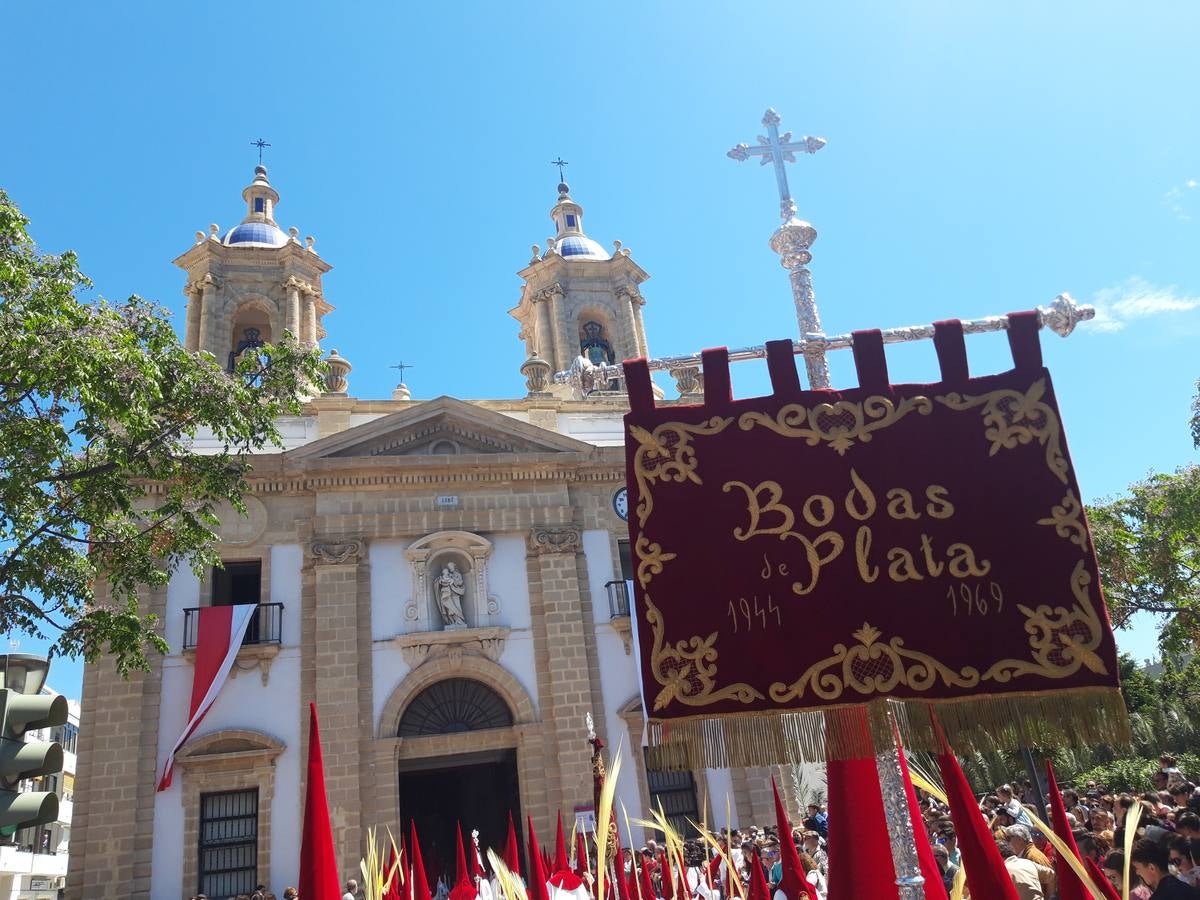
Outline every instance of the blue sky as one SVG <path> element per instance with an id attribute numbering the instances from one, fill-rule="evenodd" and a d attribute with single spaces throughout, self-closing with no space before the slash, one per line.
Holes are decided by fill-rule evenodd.
<path id="1" fill-rule="evenodd" d="M 1068 339 L 1044 338 L 1085 498 L 1113 495 L 1134 479 L 1195 460 L 1186 426 L 1200 334 L 1200 118 L 1195 113 L 1200 5 L 1192 3 L 1014 2 L 759 3 L 504 4 L 15 4 L 6 9 L 6 140 L 0 143 L 0 182 L 33 219 L 35 236 L 46 250 L 76 249 L 101 294 L 152 296 L 182 315 L 182 273 L 169 264 L 210 223 L 235 224 L 256 157 L 248 141 L 263 135 L 282 227 L 296 225 L 335 268 L 326 278 L 328 342 L 352 362 L 351 394 L 389 397 L 399 359 L 415 365 L 406 378 L 416 396 L 519 396 L 522 347 L 510 317 L 531 243 L 545 245 L 560 153 L 589 234 L 606 246 L 619 237 L 653 277 L 643 288 L 649 347 L 659 355 L 794 336 L 796 328 L 785 274 L 765 243 L 777 221 L 771 172 L 724 157 L 734 143 L 754 140 L 764 108 L 777 107 L 787 130 L 826 137 L 829 146 L 789 168 L 799 212 L 819 229 L 812 270 L 826 330 L 836 331 L 1001 313 L 1047 303 L 1060 291 L 1102 306 L 1104 321 Z M 936 370 L 930 345 L 888 350 L 893 380 L 931 380 Z M 973 372 L 1007 368 L 1006 342 L 994 334 L 969 342 Z M 735 391 L 765 393 L 765 371 L 735 366 Z M 61 660 L 52 679 L 68 691 L 79 683 L 79 666 Z M 1153 651 L 1149 628 L 1120 640 L 1140 657 Z M 848 354 L 834 355 L 834 385 L 854 383 Z"/>

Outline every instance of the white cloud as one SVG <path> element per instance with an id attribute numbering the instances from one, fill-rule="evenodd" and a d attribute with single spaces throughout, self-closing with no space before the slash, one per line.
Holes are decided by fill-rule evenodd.
<path id="1" fill-rule="evenodd" d="M 1190 200 L 1189 192 L 1200 186 L 1200 180 L 1193 178 L 1188 178 L 1182 184 L 1173 186 L 1164 194 L 1163 202 L 1181 222 L 1191 222 L 1191 216 L 1187 208 Z"/>
<path id="2" fill-rule="evenodd" d="M 1168 313 L 1188 312 L 1200 308 L 1200 296 L 1182 296 L 1174 286 L 1159 287 L 1151 284 L 1139 277 L 1132 277 L 1120 285 L 1098 291 L 1092 301 L 1096 309 L 1095 319 L 1083 324 L 1093 330 L 1104 332 L 1120 331 L 1136 320 Z"/>

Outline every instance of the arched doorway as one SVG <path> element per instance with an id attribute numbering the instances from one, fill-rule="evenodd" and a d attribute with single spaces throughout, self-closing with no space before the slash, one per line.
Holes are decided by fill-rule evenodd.
<path id="1" fill-rule="evenodd" d="M 400 717 L 396 735 L 402 740 L 449 740 L 459 752 L 403 761 L 399 767 L 398 788 L 401 827 L 406 834 L 414 821 L 419 833 L 427 874 L 433 887 L 440 875 L 450 887 L 458 875 L 455 870 L 456 828 L 460 822 L 467 842 L 473 830 L 479 830 L 480 847 L 499 850 L 504 846 L 509 811 L 518 823 L 521 818 L 516 748 L 472 749 L 472 733 L 491 733 L 514 726 L 514 713 L 500 694 L 482 682 L 468 677 L 451 677 L 433 682 L 411 698 Z"/>

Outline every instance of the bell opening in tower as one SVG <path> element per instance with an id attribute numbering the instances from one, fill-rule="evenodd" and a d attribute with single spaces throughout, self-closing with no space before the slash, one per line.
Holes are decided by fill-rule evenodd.
<path id="1" fill-rule="evenodd" d="M 430 889 L 436 893 L 439 876 L 450 889 L 456 881 L 456 828 L 461 822 L 465 852 L 471 853 L 472 831 L 478 830 L 480 852 L 485 862 L 488 847 L 501 856 L 507 836 L 509 811 L 515 824 L 521 822 L 516 750 L 499 750 L 412 761 L 401 769 L 398 782 L 400 821 L 403 835 L 411 835 L 410 825 L 415 822 Z M 524 858 L 523 842 L 518 825 L 518 841 Z"/>

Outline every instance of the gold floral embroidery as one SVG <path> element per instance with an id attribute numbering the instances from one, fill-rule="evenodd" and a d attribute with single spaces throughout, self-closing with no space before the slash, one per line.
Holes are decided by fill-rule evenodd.
<path id="1" fill-rule="evenodd" d="M 928 690 L 939 680 L 947 686 L 970 688 L 978 684 L 980 677 L 978 669 L 967 667 L 957 672 L 939 662 L 928 654 L 906 648 L 902 638 L 894 637 L 885 643 L 878 641 L 882 633 L 867 622 L 852 635 L 859 643 L 849 648 L 841 642 L 835 645 L 833 655 L 810 666 L 793 684 L 774 683 L 769 690 L 772 700 L 782 703 L 801 697 L 810 689 L 817 698 L 828 701 L 838 700 L 848 688 L 862 695 L 891 693 L 899 684 L 920 691 Z"/>
<path id="2" fill-rule="evenodd" d="M 849 689 L 862 695 L 891 693 L 899 684 L 920 692 L 931 689 L 939 680 L 946 686 L 972 688 L 984 681 L 1004 684 L 1021 675 L 1058 679 L 1070 677 L 1083 667 L 1096 674 L 1107 674 L 1107 666 L 1096 652 L 1102 641 L 1104 631 L 1089 597 L 1090 575 L 1081 559 L 1071 574 L 1071 589 L 1076 601 L 1070 608 L 1042 605 L 1034 609 L 1018 604 L 1018 609 L 1026 617 L 1025 630 L 1030 636 L 1031 660 L 1003 659 L 982 673 L 970 666 L 956 671 L 925 653 L 907 648 L 898 636 L 880 643 L 881 631 L 866 623 L 852 634 L 858 645 L 835 644 L 832 655 L 813 664 L 792 684 L 776 682 L 768 689 L 772 700 L 780 704 L 795 700 L 809 693 L 824 701 L 837 701 Z"/>
<path id="3" fill-rule="evenodd" d="M 1055 527 L 1056 534 L 1060 537 L 1066 538 L 1086 552 L 1087 546 L 1087 532 L 1082 520 L 1083 507 L 1078 499 L 1074 495 L 1072 490 L 1068 489 L 1061 504 L 1052 507 L 1051 516 L 1037 520 L 1037 524 Z"/>
<path id="4" fill-rule="evenodd" d="M 651 667 L 656 679 L 663 687 L 653 702 L 655 711 L 674 701 L 691 706 L 702 706 L 725 700 L 749 703 L 762 698 L 762 694 L 745 683 L 737 683 L 721 688 L 717 687 L 716 680 L 718 651 L 715 646 L 718 635 L 716 631 L 703 638 L 698 635 L 672 643 L 665 640 L 665 623 L 661 612 L 653 602 L 648 588 L 653 576 L 662 572 L 665 563 L 676 558 L 676 554 L 665 552 L 659 544 L 639 535 L 635 549 L 638 559 L 637 576 L 642 588 L 647 621 L 653 636 L 653 648 L 651 652 Z"/>
<path id="5" fill-rule="evenodd" d="M 638 579 L 643 588 L 647 588 L 653 575 L 661 573 L 664 563 L 676 558 L 676 554 L 663 552 L 661 545 L 651 542 L 643 536 L 638 536 L 636 548 L 639 561 L 637 568 Z"/>
<path id="6" fill-rule="evenodd" d="M 1051 678 L 1066 678 L 1076 673 L 1081 666 L 1096 674 L 1108 674 L 1104 662 L 1095 652 L 1101 645 L 1103 634 L 1101 622 L 1090 599 L 1091 574 L 1087 570 L 1084 560 L 1079 560 L 1071 576 L 1071 589 L 1076 601 L 1071 608 L 1039 605 L 1035 610 L 1021 604 L 1017 607 L 1027 618 L 1025 629 L 1030 635 L 1033 662 L 1018 660 L 1001 660 L 988 669 L 982 678 L 1004 683 L 1019 675 L 1036 675 Z"/>
<path id="7" fill-rule="evenodd" d="M 719 633 L 715 631 L 703 638 L 698 635 L 672 643 L 664 641 L 665 626 L 660 612 L 648 594 L 644 595 L 647 621 L 652 630 L 654 641 L 651 657 L 651 666 L 656 678 L 663 687 L 655 698 L 653 707 L 656 711 L 675 701 L 691 706 L 705 706 L 727 700 L 733 700 L 746 704 L 764 698 L 761 693 L 746 683 L 736 683 L 718 689 L 716 685 L 717 661 L 718 653 L 715 644 Z"/>
<path id="8" fill-rule="evenodd" d="M 630 434 L 638 443 L 633 462 L 639 497 L 636 511 L 640 527 L 644 527 L 654 506 L 651 488 L 655 481 L 667 481 L 703 483 L 695 471 L 697 463 L 695 449 L 691 442 L 693 436 L 719 434 L 733 421 L 732 417 L 715 416 L 698 425 L 676 422 L 663 423 L 650 432 L 636 425 L 629 425 Z"/>
<path id="9" fill-rule="evenodd" d="M 901 399 L 898 407 L 891 399 L 881 396 L 872 396 L 859 403 L 843 400 L 832 403 L 822 403 L 810 408 L 800 404 L 789 404 L 782 407 L 774 418 L 759 412 L 746 412 L 739 417 L 739 428 L 747 431 L 761 425 L 783 436 L 804 438 L 810 447 L 824 441 L 841 456 L 857 441 L 864 443 L 871 441 L 871 433 L 892 425 L 913 411 L 926 416 L 933 410 L 929 397 L 921 396 Z"/>
<path id="10" fill-rule="evenodd" d="M 1055 411 L 1042 401 L 1046 388 L 1046 380 L 1042 378 L 1034 382 L 1024 394 L 1017 390 L 1003 389 L 976 396 L 966 396 L 956 393 L 936 397 L 937 401 L 956 411 L 963 411 L 982 406 L 986 438 L 991 441 L 989 456 L 995 455 L 1001 448 L 1010 449 L 1036 441 L 1046 448 L 1046 462 L 1052 473 L 1064 484 L 1068 483 L 1069 466 L 1061 447 L 1061 427 Z"/>

